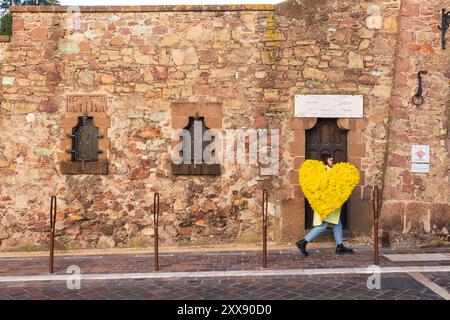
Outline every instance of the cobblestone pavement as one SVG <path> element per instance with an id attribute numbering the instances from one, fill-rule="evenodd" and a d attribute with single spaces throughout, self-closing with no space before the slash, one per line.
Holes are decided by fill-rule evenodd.
<path id="1" fill-rule="evenodd" d="M 391 300 L 404 299 L 442 299 L 442 297 L 406 273 L 381 274 L 381 289 L 368 289 L 366 285 L 368 275 L 347 274 L 343 275 L 258 276 L 218 278 L 184 278 L 164 279 L 82 280 L 81 289 L 69 290 L 65 281 L 13 282 L 0 282 L 0 299 L 184 299 L 198 300 L 202 299 L 227 300 L 254 299 L 270 300 L 283 299 L 383 299 Z M 160 272 L 170 272 L 223 271 L 242 270 L 261 270 L 262 259 L 261 252 L 249 251 L 186 253 L 160 254 Z M 295 250 L 269 251 L 269 269 L 298 269 L 367 267 L 372 264 L 372 251 L 362 248 L 351 255 L 335 255 L 332 249 L 310 250 L 310 256 L 304 258 Z M 80 267 L 82 274 L 135 273 L 153 273 L 152 255 L 123 254 L 125 255 L 57 256 L 55 260 L 55 274 L 66 275 L 67 266 L 76 265 Z M 48 257 L 11 257 L 0 259 L 0 276 L 48 275 Z M 412 261 L 392 262 L 382 254 L 391 253 L 450 253 L 450 249 L 416 249 L 381 250 L 381 267 L 400 266 L 450 266 L 450 261 Z M 434 283 L 449 291 L 450 287 L 450 274 L 444 272 L 421 273 Z"/>
<path id="2" fill-rule="evenodd" d="M 428 278 L 434 283 L 445 289 L 450 293 L 450 274 L 446 273 L 429 273 L 431 274 L 426 274 L 427 278 Z"/>
<path id="3" fill-rule="evenodd" d="M 223 251 L 221 252 L 191 253 L 180 253 L 160 254 L 160 271 L 167 272 L 229 271 L 234 270 L 262 270 L 262 256 L 261 251 Z M 310 255 L 304 258 L 296 249 L 286 250 L 269 251 L 268 258 L 268 268 L 273 269 L 289 269 L 338 268 L 346 268 L 367 267 L 373 264 L 372 252 L 365 248 L 357 249 L 353 255 L 334 255 L 334 249 L 321 249 L 309 250 Z M 76 265 L 80 267 L 83 273 L 120 273 L 143 272 L 153 272 L 153 254 L 116 254 L 112 255 L 70 256 L 55 256 L 55 274 L 66 274 L 67 266 Z M 0 276 L 13 276 L 48 274 L 48 257 L 13 257 L 11 258 L 0 258 Z M 399 266 L 450 266 L 450 260 L 428 261 L 407 261 L 397 262 L 391 261 L 385 257 L 383 253 L 443 253 L 450 254 L 450 248 L 442 249 L 410 249 L 382 250 L 380 256 L 380 263 L 382 267 Z"/>
<path id="4" fill-rule="evenodd" d="M 199 300 L 205 299 L 220 300 L 228 300 L 255 299 L 259 300 L 296 299 L 308 300 L 321 299 L 329 300 L 338 299 L 348 300 L 346 299 L 421 300 L 438 300 L 442 298 L 407 275 L 381 275 L 381 289 L 375 289 L 369 290 L 366 285 L 367 276 L 362 275 L 340 276 L 312 276 L 257 278 L 209 279 L 145 280 L 122 280 L 86 281 L 81 283 L 81 289 L 69 290 L 64 282 L 55 282 L 7 283 L 0 291 L 0 299 L 86 299 L 90 300 L 107 299 L 154 299 Z"/>

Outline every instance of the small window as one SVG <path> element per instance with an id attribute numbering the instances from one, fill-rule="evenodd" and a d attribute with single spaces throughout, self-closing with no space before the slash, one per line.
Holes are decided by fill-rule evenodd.
<path id="1" fill-rule="evenodd" d="M 68 134 L 68 138 L 71 138 L 72 144 L 72 148 L 66 151 L 71 154 L 71 161 L 63 161 L 61 164 L 61 171 L 65 174 L 108 174 L 108 161 L 99 161 L 98 155 L 103 152 L 99 148 L 99 139 L 103 138 L 99 133 L 99 129 L 93 124 L 93 118 L 85 115 L 78 118 L 78 124 L 72 129 L 72 133 Z"/>
<path id="2" fill-rule="evenodd" d="M 209 129 L 204 122 L 204 117 L 200 117 L 197 115 L 194 117 L 189 117 L 189 123 L 184 129 L 189 132 L 190 139 L 183 137 L 183 150 L 180 155 L 183 157 L 183 163 L 177 164 L 172 163 L 172 173 L 178 175 L 220 175 L 220 164 L 208 163 L 210 159 L 206 159 L 204 154 L 205 148 L 212 142 L 203 140 L 204 132 Z M 197 141 L 201 141 L 198 145 Z M 212 155 L 214 156 L 214 150 Z"/>
<path id="3" fill-rule="evenodd" d="M 93 117 L 82 116 L 84 117 L 79 117 L 77 126 L 73 128 L 72 135 L 72 151 L 71 149 L 72 157 L 72 161 L 91 162 L 98 161 L 98 153 L 102 152 L 98 150 L 98 146 L 99 132 L 98 128 L 93 125 Z"/>

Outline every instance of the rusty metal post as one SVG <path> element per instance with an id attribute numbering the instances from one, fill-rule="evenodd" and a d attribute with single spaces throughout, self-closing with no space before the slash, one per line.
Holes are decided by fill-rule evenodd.
<path id="1" fill-rule="evenodd" d="M 379 212 L 381 201 L 379 197 L 379 193 L 378 186 L 375 186 L 373 192 L 373 201 L 374 223 L 374 255 L 373 257 L 374 261 L 374 265 L 379 265 L 379 238 L 378 234 L 379 230 Z"/>
<path id="2" fill-rule="evenodd" d="M 262 210 L 263 230 L 263 268 L 267 268 L 267 228 L 268 198 L 268 190 L 264 188 L 263 192 L 262 201 Z"/>
<path id="3" fill-rule="evenodd" d="M 53 273 L 54 271 L 54 246 L 55 230 L 57 206 L 57 201 L 56 196 L 51 196 L 50 217 L 50 227 L 49 248 L 50 252 L 49 263 L 49 273 Z"/>
<path id="4" fill-rule="evenodd" d="M 158 191 L 154 195 L 153 218 L 154 216 L 154 271 L 158 271 L 159 269 L 159 241 L 158 228 L 159 222 L 160 206 L 159 201 L 160 199 Z"/>

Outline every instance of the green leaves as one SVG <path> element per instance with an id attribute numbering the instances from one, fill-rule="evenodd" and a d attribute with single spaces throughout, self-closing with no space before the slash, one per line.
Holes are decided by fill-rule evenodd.
<path id="1" fill-rule="evenodd" d="M 12 15 L 11 13 L 7 13 L 2 16 L 0 22 L 0 35 L 7 35 L 11 36 L 12 32 Z"/>

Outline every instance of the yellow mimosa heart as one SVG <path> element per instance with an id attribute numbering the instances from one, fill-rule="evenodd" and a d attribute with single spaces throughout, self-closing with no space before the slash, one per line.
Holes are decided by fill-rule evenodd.
<path id="1" fill-rule="evenodd" d="M 350 196 L 355 187 L 359 182 L 360 178 L 360 174 L 355 166 L 347 162 L 343 162 L 333 165 L 331 169 L 327 169 L 323 162 L 316 160 L 307 160 L 299 167 L 299 183 L 305 196 L 310 204 L 313 210 L 318 213 L 323 221 L 336 209 L 342 206 Z"/>

